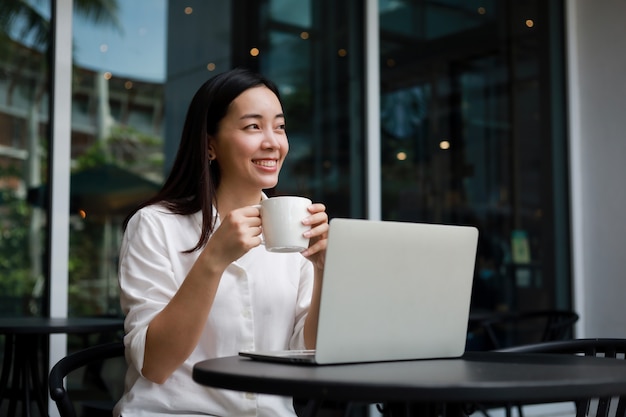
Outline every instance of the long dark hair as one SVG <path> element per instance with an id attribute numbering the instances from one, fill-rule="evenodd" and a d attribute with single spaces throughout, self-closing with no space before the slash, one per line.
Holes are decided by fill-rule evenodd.
<path id="1" fill-rule="evenodd" d="M 129 214 L 124 223 L 124 229 L 132 216 L 143 207 L 154 204 L 162 204 L 176 214 L 187 215 L 202 211 L 202 228 L 200 237 L 195 247 L 184 251 L 188 253 L 202 248 L 207 242 L 215 224 L 213 205 L 217 207 L 216 192 L 220 182 L 220 169 L 217 159 L 209 165 L 208 136 L 217 134 L 220 121 L 225 117 L 231 102 L 247 89 L 263 85 L 275 93 L 280 102 L 279 90 L 274 83 L 261 75 L 242 68 L 237 68 L 215 76 L 204 83 L 194 95 L 188 109 L 176 157 L 170 173 L 163 186 L 157 194 L 137 207 Z"/>

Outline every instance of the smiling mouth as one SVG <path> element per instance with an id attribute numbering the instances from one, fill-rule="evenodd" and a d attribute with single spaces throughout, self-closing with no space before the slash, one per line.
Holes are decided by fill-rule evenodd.
<path id="1" fill-rule="evenodd" d="M 277 165 L 277 161 L 275 160 L 256 160 L 252 162 L 256 165 L 257 165 L 265 167 L 274 167 Z"/>

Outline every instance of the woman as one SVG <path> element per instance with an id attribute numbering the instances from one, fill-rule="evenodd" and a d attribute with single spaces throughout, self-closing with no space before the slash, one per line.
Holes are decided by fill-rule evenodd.
<path id="1" fill-rule="evenodd" d="M 314 348 L 322 273 L 327 242 L 328 220 L 324 205 L 314 203 L 308 208 L 310 215 L 302 221 L 312 228 L 304 234 L 310 238 L 310 247 L 301 253 L 269 253 L 261 245 L 261 219 L 258 204 L 265 196 L 262 190 L 274 187 L 289 147 L 285 129 L 285 118 L 276 85 L 259 75 L 240 68 L 215 76 L 199 88 L 189 107 L 177 155 L 171 172 L 160 192 L 128 217 L 121 249 L 119 272 L 122 308 L 125 314 L 125 340 L 127 361 L 126 392 L 114 410 L 117 416 L 179 415 L 247 415 L 270 416 L 294 415 L 291 399 L 207 388 L 193 382 L 191 375 L 194 363 L 208 358 L 235 355 L 242 349 L 276 350 Z"/>

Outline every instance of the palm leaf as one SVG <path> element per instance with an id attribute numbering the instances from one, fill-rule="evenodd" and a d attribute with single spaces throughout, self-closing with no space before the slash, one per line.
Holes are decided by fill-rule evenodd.
<path id="1" fill-rule="evenodd" d="M 24 0 L 2 0 L 2 7 L 0 7 L 0 42 L 5 43 L 8 37 L 22 43 L 27 39 L 31 42 L 33 46 L 44 50 L 48 49 L 50 38 L 50 23 L 47 17 L 41 14 L 32 1 Z M 74 12 L 97 24 L 108 24 L 121 31 L 121 26 L 118 16 L 119 9 L 117 0 L 74 0 Z"/>

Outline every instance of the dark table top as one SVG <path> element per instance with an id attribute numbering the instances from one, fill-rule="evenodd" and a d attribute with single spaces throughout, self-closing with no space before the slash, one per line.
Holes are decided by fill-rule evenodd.
<path id="1" fill-rule="evenodd" d="M 41 334 L 64 333 L 85 333 L 123 330 L 124 319 L 120 318 L 96 317 L 80 317 L 58 318 L 34 317 L 18 317 L 6 318 L 0 318 L 0 334 Z"/>
<path id="2" fill-rule="evenodd" d="M 485 352 L 468 352 L 461 358 L 318 366 L 261 362 L 235 356 L 202 361 L 194 366 L 193 379 L 203 385 L 234 390 L 299 397 L 347 401 L 381 402 L 394 401 L 433 402 L 492 402 L 521 401 L 530 403 L 553 402 L 626 393 L 626 360 L 566 355 L 528 354 Z"/>

